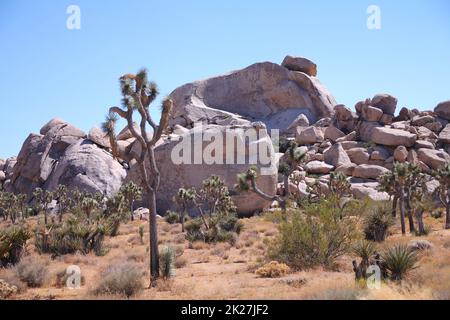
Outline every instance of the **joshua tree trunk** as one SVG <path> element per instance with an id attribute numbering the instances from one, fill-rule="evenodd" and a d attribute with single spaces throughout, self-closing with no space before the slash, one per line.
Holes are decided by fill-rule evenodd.
<path id="1" fill-rule="evenodd" d="M 406 196 L 406 202 L 405 200 L 406 205 L 406 209 L 407 215 L 409 222 L 410 233 L 414 233 L 415 231 L 415 227 L 414 222 L 411 205 L 409 192 Z"/>
<path id="2" fill-rule="evenodd" d="M 420 209 L 415 209 L 415 213 L 416 219 L 418 223 L 418 232 L 420 236 L 425 235 L 425 227 L 423 221 L 423 209 L 422 209 L 418 208 Z"/>
<path id="3" fill-rule="evenodd" d="M 400 194 L 400 218 L 402 233 L 404 235 L 406 234 L 405 217 L 405 198 L 403 190 L 402 190 Z"/>
<path id="4" fill-rule="evenodd" d="M 283 177 L 284 183 L 284 197 L 286 197 L 286 198 L 290 196 L 289 183 L 289 177 L 288 175 L 284 175 Z"/>
<path id="5" fill-rule="evenodd" d="M 397 216 L 397 209 L 399 198 L 396 194 L 393 198 L 392 211 L 392 215 L 395 219 Z"/>

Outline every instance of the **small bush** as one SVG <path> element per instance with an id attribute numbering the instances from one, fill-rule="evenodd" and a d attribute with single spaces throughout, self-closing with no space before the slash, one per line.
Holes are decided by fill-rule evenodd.
<path id="1" fill-rule="evenodd" d="M 14 295 L 18 292 L 18 288 L 15 286 L 1 279 L 0 280 L 0 300 L 3 300 L 8 298 Z"/>
<path id="2" fill-rule="evenodd" d="M 46 266 L 42 262 L 29 258 L 21 261 L 16 267 L 16 273 L 19 278 L 22 282 L 26 283 L 28 287 L 35 288 L 42 287 L 48 278 L 48 270 Z"/>
<path id="3" fill-rule="evenodd" d="M 13 265 L 17 264 L 20 260 L 22 253 L 27 241 L 32 237 L 32 235 L 26 226 L 14 226 L 4 230 L 0 230 L 0 267 L 5 267 L 9 265 Z"/>
<path id="4" fill-rule="evenodd" d="M 333 267 L 336 259 L 350 251 L 352 242 L 357 236 L 357 221 L 344 210 L 336 210 L 337 207 L 335 202 L 328 199 L 324 199 L 316 203 L 306 205 L 304 209 L 304 213 L 298 210 L 292 214 L 292 220 L 280 224 L 280 233 L 270 245 L 268 253 L 270 259 L 282 262 L 297 270 L 311 268 L 319 265 L 329 268 Z M 351 213 L 353 213 L 354 208 L 352 208 Z"/>
<path id="5" fill-rule="evenodd" d="M 277 278 L 285 276 L 290 273 L 290 267 L 285 264 L 274 261 L 273 261 L 268 264 L 258 269 L 257 269 L 255 273 L 259 276 L 263 278 Z"/>
<path id="6" fill-rule="evenodd" d="M 164 219 L 165 219 L 166 222 L 170 224 L 174 224 L 178 223 L 180 219 L 179 218 L 179 214 L 175 212 L 171 211 L 167 211 L 167 212 Z"/>
<path id="7" fill-rule="evenodd" d="M 160 269 L 163 279 L 167 279 L 171 278 L 174 274 L 173 272 L 174 266 L 175 255 L 174 251 L 172 247 L 166 247 L 163 251 L 160 257 Z"/>
<path id="8" fill-rule="evenodd" d="M 382 266 L 387 272 L 390 279 L 394 281 L 399 281 L 403 280 L 406 275 L 412 270 L 416 268 L 416 264 L 418 260 L 416 253 L 412 251 L 406 246 L 398 245 L 388 249 L 381 255 L 382 261 Z"/>
<path id="9" fill-rule="evenodd" d="M 114 294 L 122 295 L 129 298 L 135 295 L 143 289 L 143 280 L 142 282 L 143 273 L 142 269 L 135 264 L 129 263 L 110 266 L 102 275 L 101 281 L 98 284 L 94 291 L 95 295 Z"/>
<path id="10" fill-rule="evenodd" d="M 144 226 L 142 225 L 140 226 L 139 227 L 139 235 L 142 245 L 144 242 Z"/>
<path id="11" fill-rule="evenodd" d="M 364 233 L 367 240 L 378 242 L 383 242 L 388 235 L 389 228 L 394 224 L 394 220 L 391 211 L 391 207 L 387 204 L 377 204 L 373 206 L 367 215 L 364 219 Z"/>

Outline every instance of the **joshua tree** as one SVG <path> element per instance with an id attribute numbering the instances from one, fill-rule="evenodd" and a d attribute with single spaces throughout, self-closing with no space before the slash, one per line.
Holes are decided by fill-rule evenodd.
<path id="1" fill-rule="evenodd" d="M 187 189 L 181 188 L 178 192 L 174 199 L 178 206 L 180 211 L 179 213 L 182 226 L 182 232 L 185 232 L 184 223 L 185 225 L 185 216 L 190 207 L 194 205 L 197 194 L 195 188 Z"/>
<path id="2" fill-rule="evenodd" d="M 119 157 L 117 143 L 117 139 L 115 131 L 115 127 L 118 120 L 119 119 L 116 113 L 109 113 L 105 118 L 105 122 L 102 123 L 102 129 L 105 134 L 106 137 L 108 137 L 111 147 L 111 152 L 113 156 L 115 159 Z"/>
<path id="3" fill-rule="evenodd" d="M 158 95 L 158 90 L 156 84 L 148 81 L 147 70 L 141 70 L 136 75 L 130 74 L 125 75 L 120 78 L 121 91 L 123 98 L 123 106 L 110 108 L 107 124 L 110 141 L 115 130 L 114 126 L 115 122 L 113 113 L 126 120 L 128 128 L 141 147 L 140 155 L 135 159 L 141 174 L 143 190 L 148 197 L 148 206 L 150 210 L 149 226 L 150 228 L 150 266 L 151 286 L 155 285 L 160 273 L 156 216 L 157 216 L 156 196 L 160 183 L 160 172 L 158 168 L 154 152 L 156 143 L 160 140 L 162 135 L 167 128 L 171 111 L 173 107 L 173 101 L 168 98 L 163 101 L 162 106 L 161 118 L 158 125 L 152 118 L 149 109 L 150 105 Z M 133 115 L 136 111 L 140 117 L 139 129 L 134 128 Z M 147 133 L 147 124 L 153 129 L 153 137 L 150 137 Z"/>
<path id="4" fill-rule="evenodd" d="M 442 204 L 446 209 L 446 218 L 445 229 L 450 229 L 450 191 L 449 193 L 450 185 L 450 162 L 442 168 L 433 172 L 433 176 L 438 180 L 440 184 L 436 191 L 439 198 Z"/>
<path id="5" fill-rule="evenodd" d="M 50 204 L 53 200 L 53 193 L 46 190 L 44 190 L 40 188 L 36 188 L 33 194 L 37 203 L 40 205 L 44 213 L 44 222 L 46 226 L 48 223 L 48 208 Z"/>
<path id="6" fill-rule="evenodd" d="M 380 177 L 379 182 L 380 182 L 380 186 L 379 190 L 389 193 L 394 196 L 394 202 L 393 207 L 396 207 L 396 199 L 398 199 L 400 207 L 400 220 L 401 224 L 402 234 L 406 234 L 405 215 L 405 207 L 406 201 L 405 186 L 407 182 L 408 174 L 408 164 L 396 163 L 392 171 L 387 173 Z"/>
<path id="7" fill-rule="evenodd" d="M 57 201 L 58 206 L 59 218 L 59 222 L 62 222 L 64 212 L 67 208 L 69 200 L 67 196 L 67 187 L 63 185 L 59 185 L 54 193 L 55 200 Z"/>
<path id="8" fill-rule="evenodd" d="M 89 197 L 85 197 L 82 201 L 81 206 L 82 209 L 85 213 L 87 217 L 89 224 L 91 220 L 91 215 L 93 211 L 99 208 L 99 204 L 98 201 L 93 198 Z"/>
<path id="9" fill-rule="evenodd" d="M 142 188 L 141 188 L 132 182 L 129 183 L 121 187 L 120 192 L 124 197 L 127 202 L 129 210 L 130 210 L 131 220 L 134 221 L 134 217 L 133 213 L 134 209 L 134 205 L 135 201 L 140 200 L 142 195 Z"/>
<path id="10" fill-rule="evenodd" d="M 304 149 L 298 147 L 297 143 L 291 142 L 287 149 L 287 150 L 283 158 L 284 160 L 279 166 L 279 172 L 283 177 L 284 193 L 284 197 L 290 197 L 290 193 L 289 186 L 290 178 L 294 172 L 303 163 L 306 158 L 306 153 Z"/>

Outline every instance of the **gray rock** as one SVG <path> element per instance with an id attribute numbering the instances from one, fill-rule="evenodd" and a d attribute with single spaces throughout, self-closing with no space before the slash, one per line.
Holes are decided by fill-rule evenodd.
<path id="1" fill-rule="evenodd" d="M 174 102 L 175 107 L 170 122 L 171 127 L 177 124 L 190 128 L 196 122 L 225 125 L 240 124 L 247 124 L 251 121 L 263 121 L 269 129 L 285 129 L 291 124 L 293 119 L 304 113 L 312 124 L 319 119 L 331 116 L 336 101 L 324 86 L 315 77 L 311 77 L 304 73 L 289 70 L 277 64 L 266 62 L 252 65 L 242 70 L 235 71 L 229 74 L 187 84 L 177 89 L 170 95 Z"/>
<path id="2" fill-rule="evenodd" d="M 111 148 L 111 145 L 108 137 L 101 129 L 97 127 L 93 127 L 89 132 L 88 135 L 88 139 L 100 146 L 104 148 Z"/>
<path id="3" fill-rule="evenodd" d="M 276 165 L 279 157 L 274 151 L 271 139 L 264 128 L 260 128 L 259 137 L 244 140 L 245 131 L 254 129 L 253 125 L 241 126 L 227 126 L 209 125 L 190 130 L 187 134 L 181 137 L 179 141 L 167 141 L 155 149 L 155 155 L 161 174 L 161 184 L 157 194 L 158 213 L 164 213 L 168 210 L 176 210 L 176 205 L 172 200 L 180 188 L 194 187 L 200 189 L 204 180 L 208 179 L 213 175 L 218 175 L 233 193 L 233 199 L 241 215 L 248 215 L 269 207 L 271 202 L 265 201 L 252 192 L 238 193 L 233 192 L 236 181 L 237 174 L 244 172 L 250 167 L 255 165 L 259 170 L 266 169 L 272 169 L 265 175 L 260 174 L 257 183 L 261 190 L 270 195 L 276 195 L 278 176 Z M 248 160 L 241 164 L 237 163 L 237 156 L 245 156 L 245 154 L 239 153 L 236 145 L 227 147 L 234 149 L 229 150 L 225 148 L 215 155 L 216 160 L 209 163 L 200 160 L 196 165 L 188 152 L 185 161 L 180 158 L 183 154 L 180 149 L 182 141 L 187 146 L 199 145 L 203 154 L 207 153 L 211 148 L 211 142 L 202 141 L 202 136 L 210 135 L 224 138 L 226 133 L 236 135 L 245 147 L 248 158 L 252 160 L 250 164 Z M 141 184 L 142 177 L 136 164 L 132 164 L 126 180 Z M 271 164 L 261 163 L 262 159 L 258 153 L 259 150 L 266 150 Z M 227 156 L 234 157 L 233 161 L 227 161 Z"/>
<path id="4" fill-rule="evenodd" d="M 408 157 L 408 151 L 405 146 L 400 146 L 396 148 L 394 152 L 394 157 L 395 161 L 402 163 L 406 162 L 406 161 Z"/>
<path id="5" fill-rule="evenodd" d="M 305 169 L 308 173 L 313 174 L 327 174 L 331 172 L 334 168 L 335 167 L 324 162 L 318 161 L 310 161 L 305 167 Z"/>
<path id="6" fill-rule="evenodd" d="M 439 141 L 444 142 L 442 143 L 450 144 L 450 124 L 443 129 L 439 135 Z"/>
<path id="7" fill-rule="evenodd" d="M 45 189 L 52 191 L 56 189 L 59 184 L 67 186 L 69 190 L 73 190 L 77 188 L 83 191 L 94 193 L 101 193 L 109 197 L 117 193 L 126 178 L 126 171 L 118 162 L 113 159 L 111 154 L 100 148 L 95 144 L 89 140 L 81 140 L 67 148 L 63 157 L 59 161 L 51 175 L 45 183 Z"/>
<path id="8" fill-rule="evenodd" d="M 381 109 L 370 106 L 364 106 L 362 109 L 362 116 L 364 120 L 371 122 L 376 122 L 380 121 L 383 115 L 383 111 Z"/>
<path id="9" fill-rule="evenodd" d="M 433 244 L 430 242 L 426 240 L 411 240 L 408 245 L 408 248 L 413 251 L 422 251 L 429 250 L 433 248 Z"/>

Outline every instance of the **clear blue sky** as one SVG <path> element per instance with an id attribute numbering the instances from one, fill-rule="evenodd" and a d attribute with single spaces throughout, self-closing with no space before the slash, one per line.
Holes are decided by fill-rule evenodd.
<path id="1" fill-rule="evenodd" d="M 127 0 L 98 1 L 86 0 L 42 0 L 38 1 L 0 0 L 0 158 L 17 154 L 24 140 L 30 132 L 38 132 L 41 126 L 53 117 L 60 117 L 85 130 L 101 122 L 109 106 L 118 104 L 120 98 L 117 79 L 123 73 L 134 72 L 144 66 L 149 69 L 151 78 L 159 84 L 162 94 L 167 95 L 178 86 L 188 82 L 241 68 L 256 62 L 265 61 L 281 62 L 286 54 L 306 56 L 319 65 L 319 78 L 330 90 L 339 102 L 352 107 L 357 101 L 381 92 L 388 92 L 398 97 L 400 106 L 433 109 L 438 102 L 450 99 L 450 2 L 446 0 L 373 0 L 369 1 L 289 0 L 228 0 L 224 1 L 190 0 L 139 1 Z M 367 7 L 372 4 L 379 5 L 382 15 L 382 29 L 375 31 L 366 29 Z M 67 30 L 66 25 L 66 9 L 71 3 L 81 7 L 81 30 Z"/>

